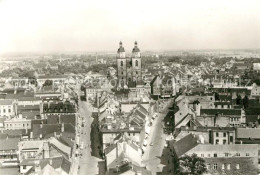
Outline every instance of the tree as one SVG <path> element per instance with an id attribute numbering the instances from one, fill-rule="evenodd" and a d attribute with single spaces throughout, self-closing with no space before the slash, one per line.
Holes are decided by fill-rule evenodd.
<path id="1" fill-rule="evenodd" d="M 50 86 L 54 83 L 53 82 L 52 80 L 46 80 L 43 85 L 43 87 L 46 86 Z"/>
<path id="2" fill-rule="evenodd" d="M 240 95 L 238 94 L 236 99 L 236 103 L 237 105 L 241 105 L 242 103 L 242 99 Z"/>
<path id="3" fill-rule="evenodd" d="M 243 105 L 245 109 L 248 108 L 249 104 L 249 100 L 247 96 L 246 95 L 243 99 Z"/>
<path id="4" fill-rule="evenodd" d="M 220 97 L 218 93 L 216 91 L 215 96 L 215 101 L 219 101 L 220 99 Z"/>
<path id="5" fill-rule="evenodd" d="M 175 172 L 179 175 L 201 175 L 205 173 L 206 173 L 207 170 L 205 164 L 205 160 L 199 157 L 195 154 L 193 154 L 190 156 L 186 155 L 178 159 L 177 163 L 177 167 L 176 168 L 177 172 Z"/>

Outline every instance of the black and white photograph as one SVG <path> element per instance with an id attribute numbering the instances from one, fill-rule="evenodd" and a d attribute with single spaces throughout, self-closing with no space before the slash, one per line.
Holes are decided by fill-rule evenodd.
<path id="1" fill-rule="evenodd" d="M 0 0 L 0 175 L 260 175 L 260 0 Z"/>

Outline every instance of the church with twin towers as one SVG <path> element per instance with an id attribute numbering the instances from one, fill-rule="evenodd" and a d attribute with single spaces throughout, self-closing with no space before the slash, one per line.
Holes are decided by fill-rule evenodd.
<path id="1" fill-rule="evenodd" d="M 140 81 L 142 81 L 142 62 L 141 58 L 140 49 L 138 48 L 138 44 L 135 40 L 134 47 L 132 50 L 132 53 L 130 57 L 127 57 L 126 54 L 125 50 L 123 46 L 123 44 L 120 40 L 119 47 L 117 53 L 117 75 L 119 82 L 126 84 L 135 84 Z"/>

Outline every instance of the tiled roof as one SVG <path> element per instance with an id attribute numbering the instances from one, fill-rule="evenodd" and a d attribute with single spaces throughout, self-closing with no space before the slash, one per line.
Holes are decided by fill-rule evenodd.
<path id="1" fill-rule="evenodd" d="M 36 110 L 40 110 L 40 105 L 18 105 L 17 108 L 17 110 L 21 112 L 30 110 L 35 111 Z"/>
<path id="2" fill-rule="evenodd" d="M 238 140 L 240 138 L 249 138 L 256 139 L 260 139 L 260 128 L 237 128 L 237 136 Z"/>
<path id="3" fill-rule="evenodd" d="M 42 170 L 46 165 L 50 164 L 48 165 L 52 166 L 55 169 L 61 168 L 63 170 L 67 173 L 69 173 L 71 165 L 71 163 L 63 157 L 61 156 L 59 157 L 55 157 L 43 159 L 25 159 L 21 161 L 20 165 L 35 166 L 35 161 L 39 161 L 39 164 Z"/>
<path id="4" fill-rule="evenodd" d="M 255 107 L 253 108 L 247 108 L 245 111 L 246 115 L 260 115 L 260 108 L 259 107 Z"/>
<path id="5" fill-rule="evenodd" d="M 105 149 L 104 151 L 106 155 L 108 154 L 117 147 L 117 144 L 113 144 L 111 145 L 106 148 Z"/>
<path id="6" fill-rule="evenodd" d="M 22 111 L 21 113 L 23 117 L 26 117 L 28 119 L 33 119 L 31 120 L 35 119 L 35 115 L 37 120 L 38 119 L 40 118 L 40 111 Z"/>
<path id="7" fill-rule="evenodd" d="M 19 149 L 23 150 L 30 149 L 38 149 L 42 146 L 44 141 L 42 140 L 31 140 L 27 141 L 23 141 L 19 142 Z"/>
<path id="8" fill-rule="evenodd" d="M 190 150 L 198 145 L 200 143 L 197 143 L 198 140 L 194 135 L 190 134 L 186 136 L 180 140 L 175 143 L 174 142 L 173 148 L 174 146 L 175 153 L 177 156 L 178 157 L 182 156 L 184 154 Z"/>
<path id="9" fill-rule="evenodd" d="M 63 79 L 68 77 L 64 75 L 63 75 L 42 75 L 37 78 L 39 79 Z"/>
<path id="10" fill-rule="evenodd" d="M 1 139 L 0 142 L 0 149 L 1 151 L 6 150 L 17 150 L 18 148 L 18 143 L 20 140 L 20 138 L 9 138 L 7 139 Z"/>
<path id="11" fill-rule="evenodd" d="M 232 144 L 220 145 L 204 144 L 200 144 L 192 151 L 201 151 L 205 152 L 210 151 L 214 151 L 216 153 L 223 153 L 228 152 L 226 153 L 233 152 L 239 152 L 240 154 L 248 152 L 250 153 L 254 153 L 254 155 L 252 154 L 249 156 L 258 156 L 258 145 L 256 144 Z M 245 155 L 244 156 L 245 158 Z"/>
<path id="12" fill-rule="evenodd" d="M 8 135 L 9 136 L 14 137 L 19 136 L 19 137 L 23 135 L 26 135 L 26 130 L 24 129 L 19 129 L 15 130 L 3 130 L 3 133 Z"/>
<path id="13" fill-rule="evenodd" d="M 14 100 L 8 99 L 1 99 L 0 101 L 0 105 L 12 105 L 13 101 Z"/>
<path id="14" fill-rule="evenodd" d="M 201 115 L 206 114 L 206 115 L 215 116 L 217 114 L 222 115 L 220 114 L 227 115 L 239 115 L 240 117 L 241 113 L 241 110 L 239 109 L 201 109 L 200 113 Z"/>

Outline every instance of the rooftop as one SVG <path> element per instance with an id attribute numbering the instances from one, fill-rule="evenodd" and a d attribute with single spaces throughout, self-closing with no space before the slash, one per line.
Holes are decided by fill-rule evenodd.
<path id="1" fill-rule="evenodd" d="M 8 138 L 6 139 L 1 139 L 0 142 L 0 149 L 1 151 L 12 150 L 17 150 L 18 148 L 18 143 L 20 140 L 20 138 Z"/>
<path id="2" fill-rule="evenodd" d="M 260 128 L 237 128 L 237 137 L 238 139 L 243 138 L 248 138 L 246 139 L 250 138 L 255 139 L 260 139 L 260 133 L 259 135 L 260 131 Z"/>
<path id="3" fill-rule="evenodd" d="M 241 109 L 201 109 L 200 113 L 201 113 L 202 116 L 203 114 L 213 116 L 213 115 L 215 116 L 216 114 L 223 115 L 237 115 L 235 116 L 239 115 L 240 117 L 241 113 Z"/>
<path id="4" fill-rule="evenodd" d="M 176 154 L 178 158 L 179 157 L 181 156 L 190 150 L 195 147 L 200 143 L 196 142 L 198 141 L 197 137 L 194 135 L 190 134 L 186 136 L 180 140 L 175 143 L 174 144 L 173 146 Z"/>
<path id="5" fill-rule="evenodd" d="M 13 100 L 9 99 L 0 99 L 0 105 L 12 105 L 13 104 Z"/>

